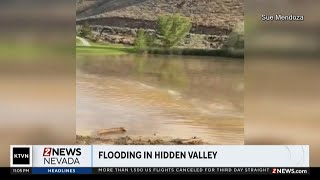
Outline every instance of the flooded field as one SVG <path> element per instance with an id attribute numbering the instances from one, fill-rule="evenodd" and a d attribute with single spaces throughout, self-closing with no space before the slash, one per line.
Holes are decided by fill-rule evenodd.
<path id="1" fill-rule="evenodd" d="M 77 135 L 88 136 L 94 136 L 98 130 L 112 128 L 125 128 L 125 132 L 107 136 L 113 138 L 126 136 L 135 137 L 158 137 L 181 138 L 199 138 L 210 144 L 243 144 L 244 139 L 243 102 L 244 81 L 243 74 L 243 61 L 236 59 L 232 59 L 209 57 L 158 56 L 148 56 L 126 55 L 114 57 L 113 56 L 99 57 L 81 56 L 77 57 Z"/>

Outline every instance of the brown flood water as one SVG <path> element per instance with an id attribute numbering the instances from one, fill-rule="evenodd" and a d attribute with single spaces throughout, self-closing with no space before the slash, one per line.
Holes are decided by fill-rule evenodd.
<path id="1" fill-rule="evenodd" d="M 126 128 L 128 132 L 120 135 L 137 136 L 161 136 L 176 138 L 190 138 L 195 136 L 213 144 L 244 144 L 243 98 L 244 88 L 243 61 L 238 59 L 232 59 L 209 57 L 158 56 L 143 56 L 130 55 L 114 57 L 110 56 L 102 57 L 77 57 L 77 135 L 87 135 L 99 129 L 122 127 Z"/>

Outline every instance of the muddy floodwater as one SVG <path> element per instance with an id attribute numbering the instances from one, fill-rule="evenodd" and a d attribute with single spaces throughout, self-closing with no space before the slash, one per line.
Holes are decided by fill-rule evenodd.
<path id="1" fill-rule="evenodd" d="M 112 136 L 126 136 L 188 138 L 197 137 L 214 144 L 243 144 L 244 138 L 243 105 L 244 82 L 243 67 L 243 61 L 238 59 L 207 57 L 202 57 L 126 55 L 122 56 L 109 56 L 103 57 L 77 56 L 77 134 L 85 136 L 92 134 L 100 129 L 116 128 L 123 127 L 127 131 Z"/>

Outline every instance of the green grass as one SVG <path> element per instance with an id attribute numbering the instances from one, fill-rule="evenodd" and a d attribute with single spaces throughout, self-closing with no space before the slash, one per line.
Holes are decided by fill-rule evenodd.
<path id="1" fill-rule="evenodd" d="M 145 51 L 151 54 L 176 55 L 193 56 L 218 56 L 222 57 L 243 58 L 244 54 L 243 50 L 233 50 L 217 49 L 219 50 L 213 49 L 201 49 L 179 48 L 172 48 L 168 49 L 158 48 L 149 48 Z M 134 48 L 134 47 L 122 45 L 120 44 L 111 44 L 95 42 L 89 42 L 91 46 L 87 46 L 77 45 L 76 51 L 77 55 L 90 55 L 94 56 L 117 55 L 122 55 L 132 53 L 137 53 L 137 52 Z"/>
<path id="2" fill-rule="evenodd" d="M 95 42 L 90 42 L 89 40 L 90 46 L 83 46 L 80 40 L 77 39 L 76 44 L 76 54 L 81 56 L 84 55 L 96 56 L 115 55 L 122 55 L 135 52 L 133 51 L 135 50 L 131 47 L 128 47 L 123 45 L 111 44 Z"/>
<path id="3" fill-rule="evenodd" d="M 125 49 L 121 48 L 109 47 L 93 46 L 87 47 L 81 46 L 83 47 L 77 47 L 76 52 L 77 55 L 119 55 L 128 54 L 129 52 Z"/>
<path id="4" fill-rule="evenodd" d="M 76 54 L 79 55 L 94 55 L 98 56 L 113 55 L 122 55 L 130 53 L 134 53 L 135 51 L 133 47 L 129 47 L 122 45 L 110 44 L 106 44 L 90 42 L 90 45 L 92 46 L 76 46 Z"/>

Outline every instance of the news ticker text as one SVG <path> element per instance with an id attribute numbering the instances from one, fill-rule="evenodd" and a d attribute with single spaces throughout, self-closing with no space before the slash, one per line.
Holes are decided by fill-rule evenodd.
<path id="1" fill-rule="evenodd" d="M 10 170 L 11 174 L 19 174 L 23 175 L 30 174 L 61 174 L 65 175 L 70 174 L 98 174 L 113 175 L 117 174 L 121 175 L 134 174 L 213 174 L 222 174 L 220 175 L 229 174 L 233 174 L 237 175 L 244 174 L 253 174 L 263 175 L 272 174 L 303 175 L 310 175 L 310 168 L 284 167 L 223 167 L 97 167 L 93 168 L 89 167 L 73 168 L 49 168 L 39 167 L 37 168 L 11 168 Z"/>

